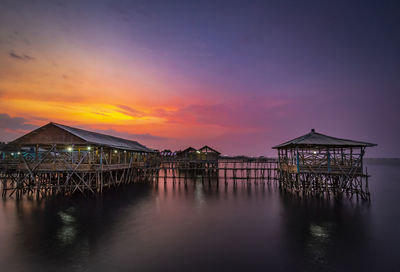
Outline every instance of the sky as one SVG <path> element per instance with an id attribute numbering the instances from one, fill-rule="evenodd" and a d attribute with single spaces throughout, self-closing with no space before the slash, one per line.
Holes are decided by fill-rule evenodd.
<path id="1" fill-rule="evenodd" d="M 139 141 L 152 148 L 177 150 L 192 146 L 197 148 L 207 144 L 228 155 L 274 156 L 275 152 L 271 147 L 309 132 L 312 127 L 318 132 L 337 137 L 377 143 L 377 147 L 367 150 L 367 157 L 400 157 L 400 34 L 400 4 L 396 1 L 216 1 L 156 1 L 148 0 L 128 1 L 106 0 L 82 1 L 0 0 L 0 141 L 10 141 L 48 122 L 55 122 Z"/>

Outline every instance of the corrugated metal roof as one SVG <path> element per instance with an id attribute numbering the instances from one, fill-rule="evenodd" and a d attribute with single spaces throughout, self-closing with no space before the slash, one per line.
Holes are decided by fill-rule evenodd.
<path id="1" fill-rule="evenodd" d="M 82 139 L 90 144 L 94 144 L 97 145 L 110 147 L 114 148 L 140 152 L 154 152 L 153 150 L 148 148 L 145 146 L 138 143 L 138 142 L 120 138 L 113 136 L 89 131 L 77 128 L 67 126 L 55 123 L 51 123 L 51 124 L 68 132 Z"/>
<path id="2" fill-rule="evenodd" d="M 319 146 L 343 147 L 367 147 L 376 146 L 376 144 L 358 141 L 343 139 L 325 135 L 315 132 L 313 128 L 310 133 L 304 135 L 289 141 L 273 147 L 275 149 L 286 147 L 292 147 L 290 146 L 296 147 Z"/>

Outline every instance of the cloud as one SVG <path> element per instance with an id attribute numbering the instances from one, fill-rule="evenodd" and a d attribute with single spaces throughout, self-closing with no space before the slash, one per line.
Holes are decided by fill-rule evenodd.
<path id="1" fill-rule="evenodd" d="M 34 129 L 38 127 L 34 125 L 29 123 L 28 122 L 25 118 L 21 117 L 11 117 L 7 114 L 5 113 L 1 113 L 0 116 L 0 141 L 9 141 L 14 139 L 29 131 Z"/>
<path id="2" fill-rule="evenodd" d="M 165 140 L 169 138 L 153 135 L 149 133 L 139 134 L 130 133 L 124 132 L 119 132 L 115 130 L 111 129 L 106 129 L 108 130 L 96 130 L 97 132 L 105 134 L 111 135 L 122 138 L 133 140 Z"/>
<path id="3" fill-rule="evenodd" d="M 0 129 L 17 130 L 28 130 L 35 129 L 37 126 L 28 123 L 28 122 L 25 118 L 21 117 L 11 117 L 6 113 L 1 113 L 0 116 Z"/>
<path id="4" fill-rule="evenodd" d="M 190 104 L 173 111 L 169 111 L 162 109 L 155 110 L 154 114 L 159 117 L 163 117 L 172 123 L 210 125 L 214 125 L 223 127 L 246 128 L 263 128 L 270 125 L 275 119 L 280 119 L 285 118 L 288 113 L 292 112 L 293 103 L 290 99 L 278 98 L 274 97 L 268 98 L 257 97 L 259 98 L 247 98 L 240 101 L 230 101 L 214 104 Z"/>
<path id="5" fill-rule="evenodd" d="M 23 61 L 27 61 L 34 60 L 34 58 L 28 55 L 23 55 L 17 54 L 14 50 L 10 50 L 8 54 L 9 54 L 9 56 L 15 59 Z"/>
<path id="6" fill-rule="evenodd" d="M 4 97 L 5 100 L 21 100 L 35 102 L 43 102 L 48 105 L 54 102 L 59 102 L 66 103 L 67 100 L 69 104 L 84 104 L 82 103 L 93 101 L 93 99 L 90 93 L 80 89 L 76 91 L 73 87 L 70 89 L 62 89 L 63 85 L 62 84 L 60 88 L 57 84 L 52 88 L 45 87 L 35 88 L 29 87 L 25 89 L 6 88 L 0 89 L 0 97 Z M 26 83 L 34 79 L 25 79 Z M 46 85 L 44 82 L 42 85 Z"/>
<path id="7" fill-rule="evenodd" d="M 119 112 L 135 117 L 141 117 L 145 116 L 145 113 L 141 111 L 137 110 L 125 105 L 115 105 L 118 109 L 119 107 Z"/>

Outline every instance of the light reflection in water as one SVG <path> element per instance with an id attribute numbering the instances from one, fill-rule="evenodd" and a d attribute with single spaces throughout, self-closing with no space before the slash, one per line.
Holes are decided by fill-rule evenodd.
<path id="1" fill-rule="evenodd" d="M 62 226 L 57 235 L 57 237 L 59 240 L 61 244 L 65 245 L 72 244 L 76 236 L 76 230 L 74 226 L 66 225 L 64 226 Z"/>
<path id="2" fill-rule="evenodd" d="M 327 241 L 325 240 L 329 239 L 329 230 L 327 226 L 321 225 L 311 224 L 310 227 L 310 232 L 312 236 L 314 239 L 322 242 L 323 241 Z"/>
<path id="3" fill-rule="evenodd" d="M 194 194 L 196 203 L 198 208 L 202 208 L 206 203 L 204 188 L 204 187 L 200 180 L 197 180 L 194 185 Z"/>
<path id="4" fill-rule="evenodd" d="M 65 245 L 72 244 L 74 241 L 76 237 L 77 232 L 75 223 L 76 219 L 73 215 L 74 210 L 75 212 L 75 207 L 71 207 L 65 211 L 59 211 L 58 214 L 61 220 L 62 224 L 62 225 L 58 231 L 57 236 L 57 238 L 61 244 Z"/>
<path id="5" fill-rule="evenodd" d="M 330 235 L 330 228 L 329 224 L 323 224 L 319 225 L 315 224 L 311 224 L 309 229 L 311 236 L 307 246 L 308 246 L 310 252 L 313 257 L 314 261 L 322 264 L 326 264 L 327 262 L 326 254 L 327 254 L 326 250 L 329 245 Z"/>

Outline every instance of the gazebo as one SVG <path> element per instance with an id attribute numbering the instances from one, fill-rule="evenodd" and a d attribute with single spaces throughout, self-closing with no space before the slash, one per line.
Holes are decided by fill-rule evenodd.
<path id="1" fill-rule="evenodd" d="M 346 193 L 361 195 L 363 197 L 369 197 L 367 178 L 369 176 L 364 172 L 363 165 L 363 158 L 366 147 L 376 146 L 376 144 L 333 137 L 316 132 L 313 128 L 310 133 L 273 147 L 278 150 L 278 169 L 280 182 L 282 186 L 293 191 L 315 194 Z"/>

